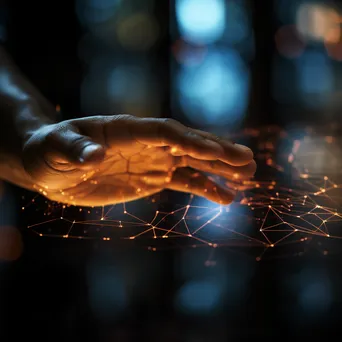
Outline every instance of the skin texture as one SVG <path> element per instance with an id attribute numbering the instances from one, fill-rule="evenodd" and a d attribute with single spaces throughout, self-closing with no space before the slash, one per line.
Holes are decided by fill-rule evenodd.
<path id="1" fill-rule="evenodd" d="M 253 176 L 256 168 L 252 152 L 248 149 L 217 138 L 207 133 L 190 129 L 173 120 L 165 119 L 138 118 L 128 115 L 118 115 L 114 116 L 97 116 L 67 121 L 57 124 L 45 126 L 35 132 L 24 146 L 24 166 L 33 181 L 35 189 L 42 192 L 50 199 L 75 205 L 92 206 L 104 205 L 130 201 L 154 194 L 164 189 L 168 189 L 192 193 L 222 204 L 229 204 L 234 197 L 232 192 L 217 185 L 202 172 L 207 172 L 228 178 L 247 178 Z"/>
<path id="2" fill-rule="evenodd" d="M 0 178 L 19 186 L 41 193 L 49 199 L 67 204 L 87 206 L 100 206 L 135 200 L 157 193 L 165 189 L 191 193 L 221 204 L 229 204 L 235 195 L 227 188 L 223 188 L 214 183 L 207 173 L 218 175 L 230 180 L 237 180 L 252 177 L 256 169 L 252 151 L 246 147 L 238 145 L 205 132 L 189 128 L 171 119 L 139 118 L 129 115 L 94 116 L 65 121 L 57 123 L 54 107 L 22 74 L 5 51 L 0 46 Z"/>

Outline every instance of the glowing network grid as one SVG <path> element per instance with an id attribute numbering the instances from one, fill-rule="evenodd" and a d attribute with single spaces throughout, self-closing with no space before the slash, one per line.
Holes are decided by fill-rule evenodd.
<path id="1" fill-rule="evenodd" d="M 317 168 L 317 151 L 327 151 L 337 144 L 332 136 L 325 136 L 319 139 L 319 146 L 313 145 L 313 153 L 303 161 L 303 153 L 301 149 L 309 139 L 314 139 L 311 130 L 306 130 L 300 139 L 294 139 L 287 133 L 275 127 L 267 127 L 259 130 L 245 130 L 241 136 L 249 139 L 257 148 L 256 157 L 260 170 L 255 179 L 240 182 L 224 180 L 224 184 L 237 192 L 236 202 L 228 206 L 221 206 L 190 195 L 185 195 L 184 203 L 177 205 L 169 198 L 170 194 L 160 194 L 138 202 L 126 203 L 100 208 L 81 208 L 48 201 L 39 194 L 22 206 L 23 211 L 34 210 L 42 215 L 42 220 L 29 225 L 28 229 L 40 236 L 58 237 L 69 239 L 101 239 L 105 241 L 122 240 L 141 240 L 146 248 L 153 252 L 166 247 L 160 240 L 172 241 L 167 246 L 179 247 L 188 246 L 194 247 L 207 246 L 214 248 L 221 247 L 257 247 L 259 252 L 255 260 L 260 260 L 268 250 L 281 245 L 308 242 L 314 238 L 342 238 L 342 198 L 341 185 L 327 174 L 320 174 L 321 169 Z M 336 168 L 331 171 L 338 181 L 339 176 Z M 326 255 L 328 251 L 323 249 L 322 253 Z M 304 150 L 304 156 L 310 155 Z M 217 178 L 218 182 L 222 183 L 222 179 Z M 312 162 L 310 170 L 310 157 Z"/>

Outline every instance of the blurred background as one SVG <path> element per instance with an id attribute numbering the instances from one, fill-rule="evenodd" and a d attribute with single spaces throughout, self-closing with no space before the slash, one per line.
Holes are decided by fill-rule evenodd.
<path id="1" fill-rule="evenodd" d="M 310 127 L 313 138 L 299 154 L 302 158 L 323 148 L 318 164 L 315 153 L 310 160 L 318 174 L 332 160 L 320 143 L 322 137 L 338 138 L 342 97 L 342 12 L 341 1 L 267 0 L 77 0 L 63 3 L 13 0 L 0 7 L 0 38 L 22 70 L 60 110 L 62 118 L 74 118 L 83 115 L 127 113 L 139 116 L 172 117 L 188 125 L 225 136 L 247 128 L 257 133 L 265 126 L 278 127 L 298 138 Z M 17 340 L 21 335 L 46 341 L 168 341 L 203 342 L 238 341 L 248 337 L 329 337 L 338 332 L 342 308 L 341 245 L 335 245 L 335 255 L 322 255 L 315 246 L 300 258 L 282 257 L 259 262 L 241 249 L 233 250 L 218 249 L 215 254 L 215 264 L 207 266 L 207 250 L 186 248 L 160 251 L 154 253 L 133 244 L 113 244 L 97 240 L 75 240 L 39 238 L 25 230 L 28 220 L 40 219 L 39 213 L 26 215 L 20 211 L 22 191 L 1 182 L 0 250 L 0 341 Z M 340 170 L 340 144 L 336 143 L 333 149 L 336 162 L 330 172 L 338 174 Z M 239 137 L 247 144 L 248 138 Z"/>

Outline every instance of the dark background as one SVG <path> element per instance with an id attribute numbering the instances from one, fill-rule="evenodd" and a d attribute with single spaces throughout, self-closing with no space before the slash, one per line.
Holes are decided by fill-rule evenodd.
<path id="1" fill-rule="evenodd" d="M 141 116 L 173 117 L 187 124 L 222 134 L 234 132 L 242 127 L 257 127 L 276 124 L 285 129 L 302 130 L 306 125 L 324 127 L 340 121 L 340 77 L 341 43 L 339 39 L 339 2 L 324 2 L 325 8 L 301 7 L 304 15 L 298 19 L 300 6 L 313 4 L 305 1 L 212 1 L 205 15 L 199 1 L 183 13 L 179 1 L 82 1 L 48 2 L 15 0 L 3 5 L 1 13 L 2 40 L 22 70 L 53 104 L 61 106 L 63 118 L 102 113 L 130 113 Z M 208 253 L 206 249 L 161 249 L 153 254 L 140 244 L 39 237 L 25 229 L 28 223 L 42 218 L 39 211 L 26 214 L 20 211 L 23 190 L 1 184 L 1 221 L 3 245 L 11 248 L 0 265 L 0 341 L 17 341 L 20 337 L 56 341 L 237 341 L 247 337 L 299 338 L 338 337 L 341 313 L 341 244 L 334 244 L 334 253 L 324 256 L 313 247 L 300 257 L 293 257 L 293 248 L 276 250 L 271 258 L 258 263 L 247 248 L 238 247 L 232 250 L 218 249 L 213 267 L 205 267 Z M 203 285 L 199 293 L 194 286 L 180 308 L 176 301 L 184 284 L 197 280 Z M 225 284 L 224 295 L 217 302 L 211 281 Z M 220 20 L 219 10 L 225 10 L 225 28 L 223 32 L 213 18 Z M 201 25 L 191 25 L 191 20 L 201 20 L 201 15 L 205 18 Z M 7 234 L 8 227 L 16 228 L 21 233 Z M 182 13 L 187 21 L 181 22 Z"/>

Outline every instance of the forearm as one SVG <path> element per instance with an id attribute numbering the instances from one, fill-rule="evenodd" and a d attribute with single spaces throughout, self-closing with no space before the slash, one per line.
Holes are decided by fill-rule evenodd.
<path id="1" fill-rule="evenodd" d="M 0 179 L 4 179 L 23 187 L 30 188 L 32 185 L 26 174 L 22 164 L 22 148 L 24 143 L 34 131 L 44 125 L 55 122 L 55 112 L 48 102 L 40 93 L 21 73 L 1 46 L 0 47 Z"/>

